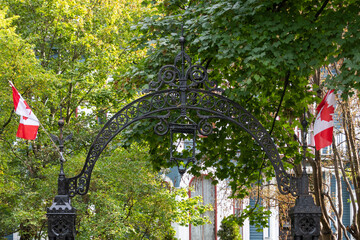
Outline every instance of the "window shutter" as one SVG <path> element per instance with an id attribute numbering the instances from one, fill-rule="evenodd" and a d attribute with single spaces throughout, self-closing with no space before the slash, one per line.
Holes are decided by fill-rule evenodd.
<path id="1" fill-rule="evenodd" d="M 263 240 L 263 231 L 260 232 L 256 231 L 257 229 L 254 225 L 250 225 L 250 240 Z M 254 207 L 256 202 L 256 199 L 250 198 L 250 206 Z"/>

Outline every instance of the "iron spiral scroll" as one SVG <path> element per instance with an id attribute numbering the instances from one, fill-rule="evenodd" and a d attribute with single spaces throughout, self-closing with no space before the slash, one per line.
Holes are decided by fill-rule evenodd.
<path id="1" fill-rule="evenodd" d="M 111 140 L 118 134 L 133 123 L 146 119 L 155 119 L 157 122 L 154 128 L 154 132 L 159 135 L 164 135 L 168 133 L 170 124 L 174 122 L 174 115 L 184 118 L 190 119 L 189 112 L 195 113 L 197 121 L 195 123 L 198 133 L 205 136 L 211 134 L 213 129 L 212 123 L 217 119 L 222 119 L 239 126 L 253 137 L 262 148 L 270 160 L 276 172 L 276 177 L 280 192 L 284 194 L 290 193 L 295 196 L 298 196 L 297 182 L 297 178 L 292 178 L 285 170 L 275 144 L 268 133 L 258 120 L 248 111 L 235 102 L 219 94 L 222 90 L 217 85 L 214 81 L 210 81 L 208 77 L 207 69 L 200 65 L 191 65 L 191 58 L 184 52 L 184 38 L 180 39 L 182 49 L 180 53 L 175 57 L 174 64 L 164 66 L 160 69 L 157 79 L 149 83 L 149 87 L 146 91 L 146 95 L 130 103 L 114 115 L 103 127 L 92 144 L 89 151 L 83 168 L 80 174 L 74 177 L 66 179 L 68 193 L 71 198 L 77 195 L 85 195 L 88 191 L 92 171 L 98 159 L 102 152 Z"/>

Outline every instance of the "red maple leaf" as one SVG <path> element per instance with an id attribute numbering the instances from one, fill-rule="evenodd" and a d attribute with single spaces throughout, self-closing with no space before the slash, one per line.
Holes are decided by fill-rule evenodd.
<path id="1" fill-rule="evenodd" d="M 332 114 L 334 113 L 334 109 L 333 105 L 329 106 L 327 101 L 326 103 L 325 101 L 325 103 L 321 112 L 320 115 L 321 120 L 329 122 L 333 120 L 331 113 Z"/>
<path id="2" fill-rule="evenodd" d="M 27 118 L 29 117 L 23 116 L 21 117 L 25 120 L 29 119 Z"/>
<path id="3" fill-rule="evenodd" d="M 26 101 L 24 101 L 25 106 L 26 104 L 26 109 L 30 109 L 30 108 Z"/>

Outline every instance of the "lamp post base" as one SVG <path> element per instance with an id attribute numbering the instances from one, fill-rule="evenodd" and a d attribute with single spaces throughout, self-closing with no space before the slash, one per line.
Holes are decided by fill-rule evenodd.
<path id="1" fill-rule="evenodd" d="M 316 206 L 313 199 L 312 195 L 300 195 L 296 200 L 295 207 L 291 208 L 289 213 L 291 220 L 291 230 L 294 240 L 318 240 L 320 233 L 320 224 L 321 210 L 320 206 Z"/>
<path id="2" fill-rule="evenodd" d="M 49 240 L 74 240 L 76 235 L 75 224 L 76 213 L 76 209 L 71 206 L 71 201 L 68 195 L 57 195 L 55 198 L 53 203 L 51 207 L 47 209 L 48 227 L 48 234 Z"/>

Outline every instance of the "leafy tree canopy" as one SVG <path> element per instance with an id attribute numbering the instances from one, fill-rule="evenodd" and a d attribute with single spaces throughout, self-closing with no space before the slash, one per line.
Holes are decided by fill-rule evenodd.
<path id="1" fill-rule="evenodd" d="M 303 116 L 304 108 L 320 100 L 316 95 L 325 87 L 334 88 L 345 98 L 352 94 L 353 89 L 358 88 L 359 76 L 359 62 L 354 50 L 360 48 L 360 44 L 355 42 L 359 35 L 358 26 L 358 15 L 360 7 L 357 1 L 235 1 L 231 0 L 219 1 L 170 1 L 144 1 L 143 4 L 152 4 L 158 11 L 135 26 L 142 34 L 135 39 L 137 49 L 147 49 L 147 57 L 133 67 L 131 74 L 142 77 L 145 83 L 155 79 L 161 66 L 171 63 L 180 49 L 179 39 L 183 28 L 186 41 L 186 51 L 192 58 L 194 63 L 200 63 L 208 69 L 210 79 L 226 90 L 223 95 L 237 102 L 252 113 L 267 129 L 278 147 L 284 163 L 288 168 L 300 163 L 301 157 L 299 150 L 299 139 L 294 136 L 294 129 L 301 127 L 299 119 Z M 270 177 L 274 176 L 271 164 L 261 152 L 261 148 L 251 140 L 251 136 L 228 123 L 216 122 L 216 128 L 211 136 L 198 141 L 198 160 L 203 160 L 201 166 L 193 166 L 191 172 L 196 175 L 210 166 L 216 167 L 216 172 L 209 175 L 215 179 L 231 179 L 230 184 L 234 193 L 239 197 L 244 197 L 254 182 L 259 182 L 263 175 Z M 153 159 L 155 164 L 163 165 L 165 161 L 158 158 L 168 159 L 168 147 L 160 145 L 155 136 L 149 138 L 151 153 L 158 157 Z M 335 76 L 320 84 L 314 81 L 312 76 L 323 73 L 319 70 L 331 65 L 340 63 L 341 67 Z M 240 156 L 235 155 L 240 152 Z"/>
<path id="2" fill-rule="evenodd" d="M 56 181 L 59 165 L 59 155 L 47 135 L 51 133 L 58 135 L 57 121 L 62 107 L 62 114 L 66 121 L 64 135 L 74 134 L 73 140 L 66 142 L 65 158 L 69 161 L 64 165 L 67 176 L 73 176 L 79 172 L 92 141 L 106 119 L 106 114 L 114 113 L 138 91 L 128 78 L 120 78 L 120 74 L 144 55 L 144 50 L 130 51 L 131 45 L 129 40 L 139 33 L 129 28 L 141 17 L 150 15 L 153 9 L 140 4 L 140 1 L 29 1 L 5 0 L 0 2 L 5 9 L 0 10 L 0 98 L 0 161 L 0 236 L 19 231 L 23 239 L 41 239 L 46 231 L 46 207 L 50 206 L 56 193 Z M 111 150 L 114 154 L 104 153 L 108 157 L 106 163 L 98 164 L 91 186 L 92 192 L 82 198 L 78 197 L 73 202 L 79 210 L 79 238 L 88 239 L 90 235 L 99 237 L 140 239 L 144 237 L 156 239 L 174 235 L 170 223 L 174 221 L 183 224 L 205 224 L 208 220 L 200 216 L 203 211 L 211 210 L 211 206 L 202 206 L 200 198 L 185 199 L 186 190 L 178 191 L 164 185 L 158 173 L 154 173 L 146 160 L 146 154 L 135 147 L 131 148 L 132 154 L 126 151 L 116 150 L 116 144 Z M 42 125 L 35 141 L 28 141 L 15 138 L 18 120 L 14 113 L 9 79 L 13 82 L 39 119 Z"/>

